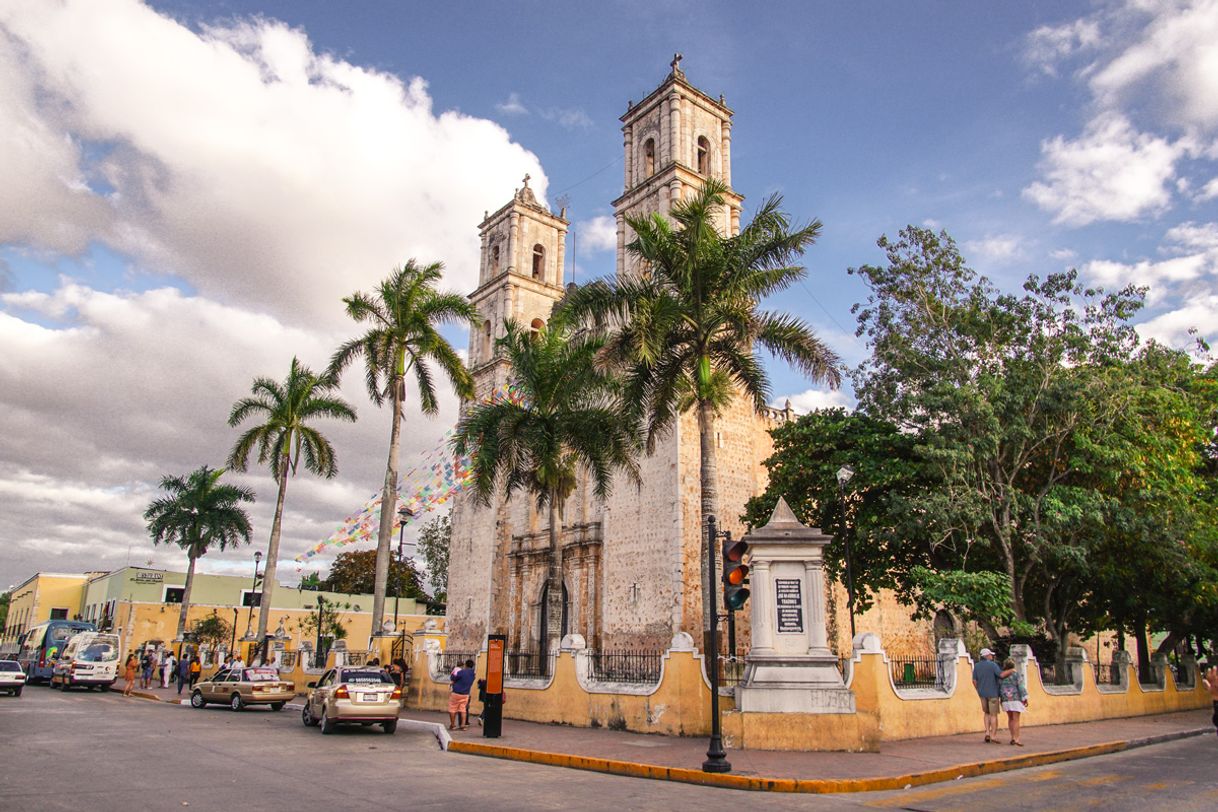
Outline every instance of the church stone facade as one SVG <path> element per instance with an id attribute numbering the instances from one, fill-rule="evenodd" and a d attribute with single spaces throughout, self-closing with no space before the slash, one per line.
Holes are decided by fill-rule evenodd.
<path id="1" fill-rule="evenodd" d="M 620 477 L 610 497 L 602 500 L 582 480 L 563 508 L 563 633 L 581 634 L 590 646 L 601 649 L 662 649 L 681 631 L 701 640 L 699 439 L 696 418 L 690 412 L 641 464 L 641 488 Z M 510 649 L 537 651 L 544 641 L 549 517 L 524 493 L 483 507 L 462 493 L 453 505 L 447 620 L 449 650 L 472 651 L 481 647 L 488 633 L 506 633 Z M 731 190 L 731 109 L 689 84 L 677 58 L 662 84 L 622 116 L 625 157 L 624 192 L 614 203 L 618 231 L 617 274 L 631 274 L 635 268 L 626 246 L 634 239 L 625 217 L 665 212 L 709 178 L 720 178 L 729 188 L 719 225 L 722 233 L 738 233 L 742 197 Z M 509 369 L 492 351 L 506 317 L 533 327 L 543 326 L 564 292 L 565 211 L 556 215 L 538 202 L 526 179 L 511 201 L 482 220 L 479 287 L 469 296 L 485 320 L 482 329 L 471 334 L 469 356 L 479 401 L 509 382 Z M 767 477 L 763 462 L 772 452 L 771 427 L 793 417 L 789 409 L 758 414 L 740 397 L 719 419 L 715 438 L 719 469 L 719 516 L 721 527 L 739 534 L 745 501 L 765 489 Z M 747 612 L 739 614 L 742 643 L 747 643 Z M 838 640 L 838 650 L 848 650 L 848 640 Z"/>

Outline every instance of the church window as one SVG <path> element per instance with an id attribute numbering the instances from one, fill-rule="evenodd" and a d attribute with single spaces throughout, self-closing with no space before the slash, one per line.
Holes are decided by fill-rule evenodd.
<path id="1" fill-rule="evenodd" d="M 533 254 L 532 275 L 534 279 L 541 280 L 543 276 L 544 266 L 544 260 L 545 250 L 542 245 L 536 244 L 533 249 Z"/>
<path id="2" fill-rule="evenodd" d="M 492 247 L 491 258 L 491 268 L 492 272 L 496 272 L 499 270 L 500 258 L 500 247 L 496 245 Z"/>
<path id="3" fill-rule="evenodd" d="M 649 138 L 645 141 L 643 149 L 644 176 L 648 177 L 654 174 L 655 170 L 655 145 L 654 140 Z"/>
<path id="4" fill-rule="evenodd" d="M 709 176 L 710 172 L 710 144 L 708 140 L 705 136 L 700 136 L 697 140 L 697 169 L 698 173 L 705 176 Z"/>
<path id="5" fill-rule="evenodd" d="M 541 318 L 536 318 L 532 320 L 530 327 L 531 334 L 535 336 L 545 327 L 545 323 Z"/>
<path id="6" fill-rule="evenodd" d="M 492 331 L 491 325 L 488 321 L 483 327 L 482 358 L 489 361 L 491 355 L 492 337 L 491 333 Z"/>

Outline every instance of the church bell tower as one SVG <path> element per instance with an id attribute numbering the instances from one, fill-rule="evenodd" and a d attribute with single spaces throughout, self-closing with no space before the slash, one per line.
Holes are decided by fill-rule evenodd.
<path id="1" fill-rule="evenodd" d="M 722 96 L 715 100 L 689 83 L 680 65 L 683 56 L 678 53 L 670 64 L 671 71 L 660 85 L 638 104 L 630 101 L 626 113 L 621 117 L 624 140 L 625 191 L 614 203 L 617 232 L 617 274 L 633 271 L 633 261 L 625 247 L 635 239 L 633 231 L 626 222 L 626 218 L 669 213 L 672 206 L 709 178 L 719 179 L 729 187 L 719 225 L 722 234 L 738 234 L 742 197 L 731 189 L 731 130 L 733 113 Z"/>

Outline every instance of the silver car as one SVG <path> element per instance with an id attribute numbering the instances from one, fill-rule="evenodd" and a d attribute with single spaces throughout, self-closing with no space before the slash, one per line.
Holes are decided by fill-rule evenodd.
<path id="1" fill-rule="evenodd" d="M 0 661 L 0 690 L 15 696 L 20 696 L 26 681 L 26 676 L 19 663 L 14 660 L 5 659 Z"/>
<path id="2" fill-rule="evenodd" d="M 320 726 L 323 734 L 330 734 L 341 724 L 381 725 L 385 733 L 393 734 L 397 726 L 402 693 L 389 676 L 376 668 L 360 667 L 341 667 L 327 670 L 318 681 L 309 683 L 310 689 L 302 710 L 302 721 L 307 726 Z"/>

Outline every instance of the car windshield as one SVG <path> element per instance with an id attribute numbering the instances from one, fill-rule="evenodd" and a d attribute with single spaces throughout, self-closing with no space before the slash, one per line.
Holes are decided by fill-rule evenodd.
<path id="1" fill-rule="evenodd" d="M 393 681 L 389 677 L 379 670 L 349 670 L 341 673 L 341 682 L 368 684 L 390 683 Z"/>
<path id="2" fill-rule="evenodd" d="M 16 661 L 0 661 L 0 671 L 13 672 L 18 672 L 22 670 Z"/>
<path id="3" fill-rule="evenodd" d="M 244 672 L 244 681 L 251 682 L 265 682 L 278 680 L 279 676 L 277 670 L 272 668 L 259 668 L 255 669 L 246 669 Z"/>
<path id="4" fill-rule="evenodd" d="M 107 642 L 96 642 L 86 647 L 77 657 L 78 660 L 84 662 L 110 662 L 118 659 L 118 651 L 116 647 Z"/>

